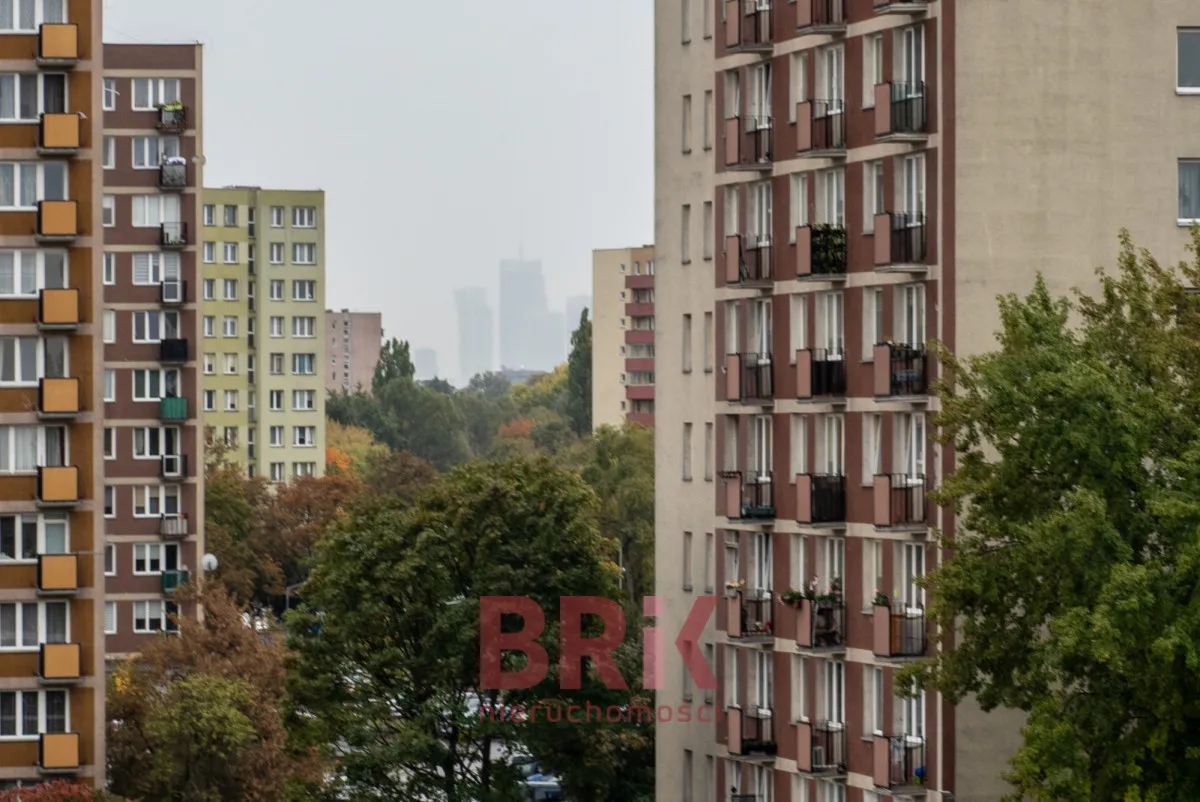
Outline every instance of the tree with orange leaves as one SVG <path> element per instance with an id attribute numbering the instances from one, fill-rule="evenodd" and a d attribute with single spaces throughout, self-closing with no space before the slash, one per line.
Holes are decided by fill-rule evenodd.
<path id="1" fill-rule="evenodd" d="M 0 792 L 0 802 L 121 802 L 119 798 L 104 791 L 99 791 L 92 786 L 81 782 L 61 780 L 38 784 Z"/>

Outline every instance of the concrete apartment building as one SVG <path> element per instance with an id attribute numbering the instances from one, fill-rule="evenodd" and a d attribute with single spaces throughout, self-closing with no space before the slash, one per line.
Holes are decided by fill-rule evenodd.
<path id="1" fill-rule="evenodd" d="M 722 593 L 714 622 L 695 646 L 709 658 L 719 681 L 715 694 L 696 689 L 675 658 L 657 704 L 712 702 L 716 721 L 657 726 L 659 800 L 873 802 L 889 798 L 991 802 L 1007 790 L 999 777 L 1018 740 L 1018 716 L 949 703 L 932 693 L 909 700 L 895 695 L 896 668 L 948 642 L 927 624 L 918 579 L 942 558 L 930 530 L 954 534 L 955 519 L 925 497 L 955 465 L 955 455 L 927 437 L 938 404 L 928 389 L 940 372 L 927 347 L 936 338 L 963 356 L 994 348 L 997 294 L 1028 291 L 1040 270 L 1055 292 L 1095 287 L 1094 266 L 1113 265 L 1121 226 L 1165 263 L 1183 258 L 1187 223 L 1200 218 L 1200 8 L 1188 0 L 1109 4 L 1023 0 L 794 0 L 655 0 L 657 352 L 656 417 L 670 426 L 656 437 L 657 593 L 667 601 L 657 626 L 678 632 L 697 594 Z M 827 598 L 784 606 L 780 594 L 812 584 Z"/>
<path id="2" fill-rule="evenodd" d="M 374 373 L 379 360 L 384 333 L 381 314 L 376 312 L 351 312 L 347 309 L 336 311 L 326 309 L 325 313 L 326 337 L 330 344 L 325 386 L 327 392 L 355 392 L 361 390 L 371 391 Z"/>
<path id="3" fill-rule="evenodd" d="M 203 370 L 202 404 L 209 433 L 229 445 L 232 459 L 245 466 L 249 476 L 262 475 L 275 482 L 324 473 L 325 416 L 324 225 L 324 193 L 320 191 L 268 190 L 256 187 L 205 188 L 199 236 L 203 274 L 201 290 L 202 332 L 199 349 Z"/>
<path id="4" fill-rule="evenodd" d="M 203 171 L 202 48 L 198 45 L 104 45 L 102 165 L 104 242 L 102 270 L 104 363 L 103 496 L 106 539 L 103 562 L 106 596 L 103 622 L 109 659 L 137 653 L 146 642 L 177 626 L 168 617 L 181 612 L 170 599 L 175 589 L 199 571 L 204 553 L 204 447 L 198 346 L 201 332 L 198 265 L 199 196 Z"/>
<path id="5" fill-rule="evenodd" d="M 592 369 L 592 428 L 603 425 L 621 426 L 626 420 L 649 425 L 654 424 L 655 340 L 654 271 L 654 248 L 648 245 L 635 248 L 593 250 Z"/>
<path id="6" fill-rule="evenodd" d="M 0 143 L 4 150 L 0 179 L 0 586 L 5 597 L 0 605 L 0 739 L 0 789 L 31 784 L 61 773 L 100 783 L 104 774 L 104 532 L 101 433 L 104 417 L 101 327 L 102 311 L 101 112 L 102 84 L 101 5 L 100 1 L 0 6 L 0 57 L 6 64 L 0 78 Z"/>

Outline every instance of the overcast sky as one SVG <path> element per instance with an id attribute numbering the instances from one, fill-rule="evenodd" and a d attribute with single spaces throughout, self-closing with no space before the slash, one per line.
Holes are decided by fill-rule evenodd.
<path id="1" fill-rule="evenodd" d="M 455 375 L 457 345 L 452 291 L 456 286 L 485 285 L 495 305 L 498 261 L 518 254 L 543 260 L 551 308 L 561 311 L 567 296 L 590 293 L 590 250 L 650 243 L 653 235 L 652 0 L 214 0 L 106 0 L 106 42 L 202 42 L 205 47 L 205 128 L 206 184 L 325 189 L 327 209 L 327 306 L 382 311 L 387 332 L 438 351 L 440 372 Z"/>

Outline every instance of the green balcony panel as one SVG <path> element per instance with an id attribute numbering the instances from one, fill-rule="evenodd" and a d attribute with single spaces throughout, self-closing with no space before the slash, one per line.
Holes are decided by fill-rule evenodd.
<path id="1" fill-rule="evenodd" d="M 188 417 L 188 403 L 186 398 L 181 397 L 161 398 L 160 405 L 160 419 L 165 421 L 186 420 Z"/>

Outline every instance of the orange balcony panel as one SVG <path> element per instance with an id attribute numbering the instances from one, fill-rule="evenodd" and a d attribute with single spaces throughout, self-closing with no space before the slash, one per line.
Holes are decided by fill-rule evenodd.
<path id="1" fill-rule="evenodd" d="M 78 378 L 43 378 L 40 383 L 39 404 L 39 412 L 44 415 L 71 415 L 80 412 L 80 384 Z"/>
<path id="2" fill-rule="evenodd" d="M 81 146 L 81 120 L 78 114 L 64 113 L 42 114 L 40 147 L 45 150 L 78 150 Z"/>
<path id="3" fill-rule="evenodd" d="M 37 236 L 44 238 L 72 238 L 78 236 L 78 224 L 77 201 L 39 201 L 38 206 L 38 223 Z"/>
<path id="4" fill-rule="evenodd" d="M 48 23 L 40 25 L 38 58 L 42 61 L 55 62 L 70 62 L 79 60 L 79 42 L 78 25 L 69 23 L 60 23 L 52 24 Z"/>
<path id="5" fill-rule="evenodd" d="M 48 554 L 38 556 L 38 589 L 42 591 L 63 593 L 78 590 L 78 557 L 74 554 Z"/>
<path id="6" fill-rule="evenodd" d="M 47 504 L 63 504 L 79 502 L 78 468 L 74 466 L 38 467 L 38 501 Z"/>
<path id="7" fill-rule="evenodd" d="M 66 772 L 78 770 L 80 764 L 80 738 L 78 733 L 48 733 L 40 736 L 39 755 L 39 769 L 48 772 Z"/>
<path id="8" fill-rule="evenodd" d="M 66 289 L 43 289 L 40 293 L 39 316 L 38 322 L 43 326 L 68 327 L 78 326 L 80 322 L 79 307 L 79 290 L 72 288 Z"/>
<path id="9" fill-rule="evenodd" d="M 80 679 L 81 675 L 82 661 L 80 643 L 60 643 L 58 644 L 45 644 L 41 645 L 40 668 L 40 674 L 41 678 L 48 681 L 63 682 Z"/>

